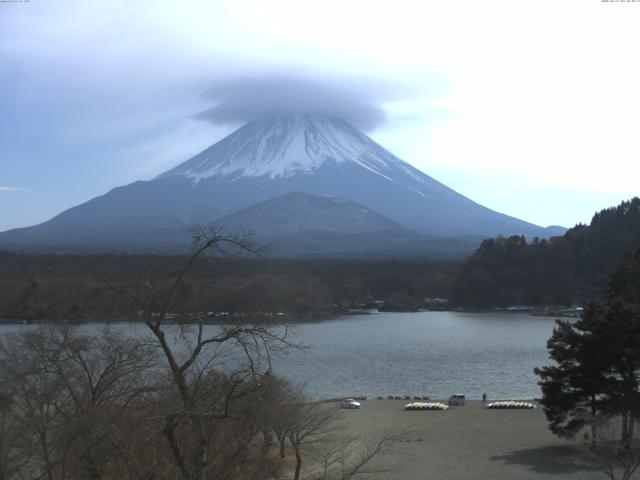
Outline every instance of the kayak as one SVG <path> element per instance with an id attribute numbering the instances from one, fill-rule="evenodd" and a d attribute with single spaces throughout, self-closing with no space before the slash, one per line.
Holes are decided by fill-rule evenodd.
<path id="1" fill-rule="evenodd" d="M 444 403 L 438 402 L 412 402 L 414 403 L 409 403 L 404 406 L 405 410 L 446 410 L 450 407 Z"/>
<path id="2" fill-rule="evenodd" d="M 488 403 L 486 406 L 487 409 L 536 409 L 536 404 L 531 402 L 523 401 L 516 401 L 510 400 L 512 401 L 497 401 Z"/>

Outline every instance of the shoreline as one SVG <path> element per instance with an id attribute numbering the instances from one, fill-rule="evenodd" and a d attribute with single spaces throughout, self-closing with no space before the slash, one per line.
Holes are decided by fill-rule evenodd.
<path id="1" fill-rule="evenodd" d="M 408 411 L 403 408 L 404 400 L 369 401 L 362 402 L 361 410 L 341 410 L 340 420 L 353 434 L 366 438 L 376 438 L 388 430 L 406 432 L 405 439 L 393 448 L 389 455 L 375 459 L 371 467 L 386 471 L 366 477 L 375 480 L 423 480 L 427 478 L 450 480 L 555 480 L 559 478 L 571 480 L 596 480 L 602 478 L 602 473 L 591 468 L 586 463 L 578 442 L 560 439 L 550 432 L 542 409 L 485 409 L 480 400 L 468 400 L 465 406 L 453 406 L 446 410 Z"/>
<path id="2" fill-rule="evenodd" d="M 483 309 L 448 308 L 444 309 L 417 309 L 413 310 L 401 309 L 359 309 L 337 310 L 330 312 L 319 312 L 302 314 L 279 312 L 267 312 L 237 313 L 217 312 L 222 315 L 212 318 L 208 317 L 202 324 L 209 325 L 228 325 L 241 324 L 247 320 L 260 321 L 256 323 L 270 323 L 266 320 L 274 320 L 271 324 L 283 324 L 310 323 L 330 321 L 343 317 L 357 315 L 365 315 L 381 313 L 404 313 L 408 314 L 434 312 L 469 313 L 506 313 L 515 314 L 519 313 L 542 317 L 573 318 L 578 318 L 582 311 L 582 307 L 570 307 L 545 306 L 543 307 L 498 307 Z M 143 323 L 143 320 L 110 319 L 110 320 L 91 319 L 55 321 L 40 318 L 36 319 L 7 316 L 0 315 L 0 324 L 9 325 L 23 324 L 28 325 L 42 325 L 73 324 L 78 325 L 98 323 L 112 323 L 116 324 L 131 323 Z M 166 323 L 177 323 L 174 318 L 167 318 Z M 197 322 L 184 322 L 186 323 L 197 324 Z"/>
<path id="3" fill-rule="evenodd" d="M 426 401 L 433 402 L 448 403 L 449 398 L 440 398 L 436 396 L 421 395 L 397 395 L 375 396 L 351 395 L 346 396 L 319 398 L 316 401 L 324 403 L 335 403 L 340 402 L 346 399 L 352 399 L 357 401 L 372 402 L 415 402 Z M 497 398 L 487 398 L 486 403 L 515 401 L 516 402 L 530 402 L 536 404 L 537 409 L 540 405 L 541 398 L 537 397 L 501 396 Z M 479 402 L 484 404 L 481 398 L 475 398 L 466 396 L 466 402 L 472 403 Z"/>

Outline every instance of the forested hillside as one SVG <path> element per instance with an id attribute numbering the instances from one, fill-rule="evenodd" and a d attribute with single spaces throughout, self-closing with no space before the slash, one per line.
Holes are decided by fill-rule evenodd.
<path id="1" fill-rule="evenodd" d="M 635 197 L 629 201 L 622 202 L 619 206 L 603 210 L 595 214 L 589 226 L 580 224 L 567 231 L 564 236 L 528 242 L 521 236 L 485 240 L 478 249 L 466 262 L 453 286 L 452 299 L 454 304 L 469 308 L 480 308 L 515 305 L 566 305 L 584 302 L 601 296 L 606 289 L 608 277 L 621 257 L 626 253 L 635 251 L 640 245 L 640 198 Z"/>
<path id="2" fill-rule="evenodd" d="M 285 312 L 300 317 L 336 313 L 348 305 L 364 305 L 376 299 L 389 300 L 397 304 L 409 305 L 418 304 L 426 297 L 448 297 L 451 285 L 461 265 L 460 261 L 427 260 L 405 261 L 383 260 L 272 260 L 256 258 L 213 258 L 197 265 L 182 287 L 193 311 L 260 312 Z M 0 251 L 0 318 L 69 320 L 102 319 L 113 310 L 114 286 L 141 283 L 146 277 L 155 280 L 158 289 L 168 288 L 171 280 L 185 261 L 185 257 L 141 255 L 24 255 Z M 114 312 L 122 317 L 125 312 Z"/>

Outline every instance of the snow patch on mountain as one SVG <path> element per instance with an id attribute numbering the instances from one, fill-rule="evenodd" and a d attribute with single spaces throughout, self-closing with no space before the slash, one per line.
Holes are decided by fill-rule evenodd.
<path id="1" fill-rule="evenodd" d="M 313 174 L 317 169 L 330 162 L 337 164 L 352 162 L 390 181 L 396 181 L 394 174 L 401 170 L 420 182 L 424 182 L 423 174 L 389 152 L 345 121 L 328 115 L 290 115 L 251 122 L 186 162 L 159 176 L 183 175 L 196 182 L 213 177 L 226 177 L 235 180 L 245 177 L 285 178 L 298 174 Z"/>

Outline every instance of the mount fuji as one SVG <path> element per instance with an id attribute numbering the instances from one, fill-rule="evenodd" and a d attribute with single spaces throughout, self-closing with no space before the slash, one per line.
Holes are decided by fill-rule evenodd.
<path id="1" fill-rule="evenodd" d="M 62 248 L 144 250 L 183 248 L 188 244 L 188 228 L 195 223 L 220 223 L 249 230 L 256 229 L 260 217 L 262 230 L 269 211 L 298 205 L 288 211 L 292 221 L 278 233 L 275 222 L 268 229 L 271 239 L 297 232 L 324 238 L 328 235 L 356 235 L 358 248 L 367 243 L 366 237 L 380 236 L 374 230 L 354 232 L 346 226 L 363 224 L 363 215 L 367 216 L 366 224 L 385 225 L 384 231 L 408 239 L 416 246 L 425 239 L 426 253 L 438 253 L 431 240 L 452 237 L 469 245 L 468 250 L 482 237 L 518 234 L 543 237 L 564 233 L 561 227 L 544 228 L 494 211 L 480 205 L 442 184 L 393 155 L 350 124 L 330 115 L 297 114 L 270 117 L 250 122 L 189 160 L 149 181 L 138 181 L 112 190 L 106 194 L 65 211 L 48 221 L 32 227 L 11 230 L 0 234 L 0 246 L 19 248 Z M 343 218 L 327 229 L 326 212 L 329 207 Z M 297 221 L 296 217 L 325 219 L 317 224 Z M 246 209 L 260 203 L 259 216 L 247 214 Z M 310 201 L 310 197 L 345 200 L 331 203 Z M 278 197 L 285 198 L 270 205 L 267 201 Z M 324 216 L 317 216 L 317 208 L 323 208 Z M 398 246 L 398 242 L 390 242 L 389 247 Z M 286 195 L 301 192 L 307 195 Z"/>

